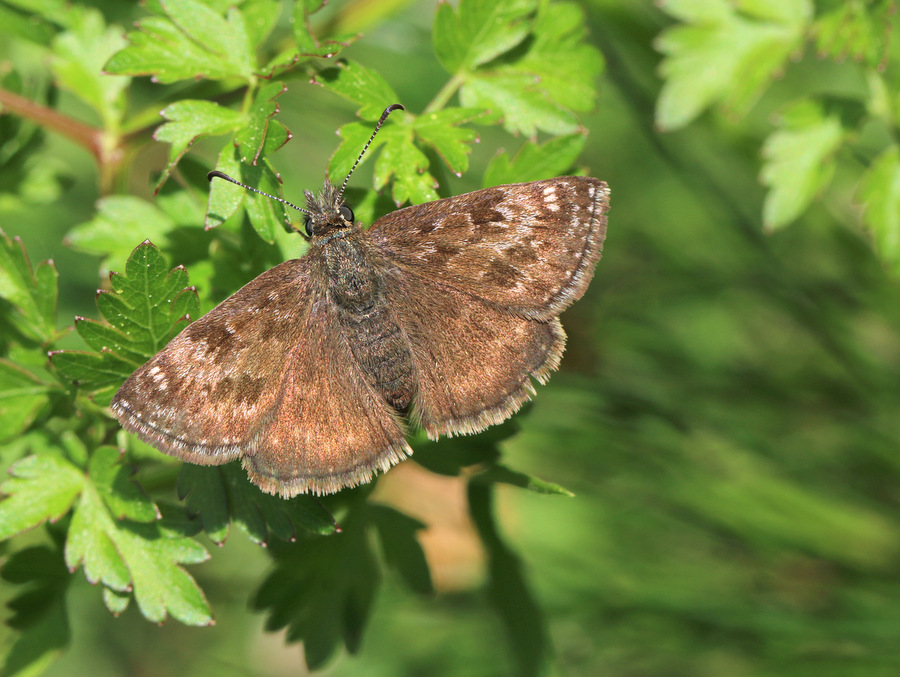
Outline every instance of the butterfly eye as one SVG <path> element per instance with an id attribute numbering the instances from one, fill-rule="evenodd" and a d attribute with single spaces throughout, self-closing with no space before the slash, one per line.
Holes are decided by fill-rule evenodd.
<path id="1" fill-rule="evenodd" d="M 304 228 L 307 235 L 308 236 L 312 236 L 311 220 L 308 216 L 304 218 Z"/>
<path id="2" fill-rule="evenodd" d="M 354 215 L 352 209 L 345 205 L 340 206 L 340 214 L 347 222 L 352 223 L 354 220 Z"/>

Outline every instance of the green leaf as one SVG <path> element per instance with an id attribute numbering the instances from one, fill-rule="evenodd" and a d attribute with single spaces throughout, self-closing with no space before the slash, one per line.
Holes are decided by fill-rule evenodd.
<path id="1" fill-rule="evenodd" d="M 60 550 L 46 546 L 32 546 L 13 552 L 0 569 L 0 576 L 6 582 L 21 586 L 28 586 L 28 590 L 17 596 L 9 605 L 14 614 L 7 622 L 10 627 L 21 629 L 33 624 L 55 603 L 61 602 L 70 578 Z"/>
<path id="2" fill-rule="evenodd" d="M 262 44 L 278 23 L 281 12 L 281 4 L 276 0 L 246 0 L 239 6 L 243 15 L 249 42 L 251 46 L 257 46 Z"/>
<path id="3" fill-rule="evenodd" d="M 478 138 L 474 130 L 458 127 L 460 125 L 483 117 L 482 111 L 475 109 L 447 108 L 437 112 L 424 114 L 415 119 L 413 128 L 417 136 L 426 143 L 432 146 L 449 168 L 458 176 L 467 171 L 471 146 Z"/>
<path id="4" fill-rule="evenodd" d="M 558 495 L 574 498 L 575 494 L 560 485 L 540 479 L 522 472 L 513 470 L 501 464 L 497 464 L 490 467 L 472 478 L 473 481 L 492 483 L 501 483 L 519 487 L 539 494 Z"/>
<path id="5" fill-rule="evenodd" d="M 460 100 L 463 106 L 473 108 L 483 108 L 501 115 L 504 128 L 511 133 L 534 137 L 539 129 L 552 134 L 571 134 L 579 128 L 574 114 L 554 102 L 540 86 L 539 81 L 534 75 L 519 72 L 515 69 L 501 69 L 496 72 L 483 74 L 468 80 L 460 92 Z"/>
<path id="6" fill-rule="evenodd" d="M 239 112 L 220 106 L 214 102 L 198 100 L 182 100 L 168 106 L 160 112 L 166 122 L 157 129 L 153 136 L 155 140 L 170 143 L 169 158 L 170 165 L 174 164 L 194 141 L 201 136 L 213 136 L 231 133 L 243 127 L 248 121 L 247 116 Z"/>
<path id="7" fill-rule="evenodd" d="M 20 586 L 20 591 L 6 604 L 13 615 L 5 622 L 17 632 L 14 643 L 6 649 L 0 672 L 5 675 L 19 675 L 42 674 L 57 657 L 60 652 L 67 647 L 71 639 L 65 603 L 65 594 L 71 577 L 66 569 L 61 551 L 45 546 L 32 546 L 12 553 L 3 565 L 0 575 L 6 582 Z"/>
<path id="8" fill-rule="evenodd" d="M 249 81 L 253 76 L 254 54 L 241 13 L 236 9 L 229 9 L 227 19 L 222 18 L 217 12 L 194 0 L 169 1 L 162 3 L 167 17 L 149 17 L 137 22 L 138 29 L 127 34 L 128 46 L 114 54 L 103 68 L 108 73 L 123 75 L 152 75 L 155 82 L 168 83 L 199 78 L 222 79 L 234 77 Z"/>
<path id="9" fill-rule="evenodd" d="M 135 494 L 125 498 L 120 496 L 111 505 L 109 496 L 118 495 L 120 473 L 110 471 L 118 458 L 118 450 L 102 447 L 92 456 L 89 478 L 85 483 L 70 524 L 65 551 L 66 564 L 71 570 L 83 564 L 86 578 L 93 583 L 99 582 L 119 593 L 132 591 L 142 613 L 149 621 L 162 622 L 168 614 L 187 625 L 209 625 L 212 621 L 207 603 L 195 581 L 180 565 L 202 562 L 209 558 L 206 550 L 179 530 L 168 528 L 158 521 L 147 524 L 118 519 L 109 508 L 127 506 L 142 515 L 149 514 L 151 503 L 145 500 L 134 502 Z M 122 602 L 112 595 L 113 612 L 120 610 Z"/>
<path id="10" fill-rule="evenodd" d="M 417 537 L 419 531 L 425 528 L 424 524 L 388 506 L 380 505 L 371 505 L 370 509 L 387 565 L 394 568 L 409 588 L 419 594 L 430 594 L 434 592 L 429 568 L 424 551 Z"/>
<path id="11" fill-rule="evenodd" d="M 561 109 L 587 112 L 594 108 L 598 94 L 596 81 L 603 69 L 603 59 L 599 50 L 587 41 L 587 21 L 583 10 L 578 4 L 567 2 L 542 3 L 532 29 L 532 40 L 526 53 L 511 65 L 514 70 L 527 73 L 538 78 L 536 87 Z"/>
<path id="12" fill-rule="evenodd" d="M 205 226 L 208 230 L 217 227 L 237 212 L 242 204 L 245 208 L 254 230 L 266 243 L 274 243 L 276 232 L 289 222 L 283 204 L 252 191 L 247 190 L 224 180 L 213 180 L 210 188 Z M 280 179 L 265 157 L 257 166 L 242 164 L 239 160 L 239 149 L 229 146 L 221 151 L 215 168 L 261 191 L 280 196 L 282 191 Z"/>
<path id="13" fill-rule="evenodd" d="M 5 4 L 15 6 L 36 16 L 50 21 L 57 26 L 66 27 L 78 22 L 86 9 L 81 5 L 75 5 L 64 0 L 5 0 Z"/>
<path id="14" fill-rule="evenodd" d="M 790 106 L 781 117 L 781 129 L 773 133 L 764 143 L 762 151 L 764 162 L 760 175 L 763 183 L 770 188 L 764 204 L 764 224 L 766 228 L 773 230 L 787 225 L 803 213 L 817 194 L 827 186 L 833 175 L 835 168 L 834 154 L 844 140 L 845 134 L 838 115 L 826 114 L 819 102 L 808 100 L 802 100 Z"/>
<path id="15" fill-rule="evenodd" d="M 341 533 L 324 537 L 306 538 L 290 544 L 274 541 L 269 548 L 275 562 L 275 568 L 262 584 L 253 601 L 254 608 L 269 612 L 265 627 L 271 631 L 286 628 L 286 639 L 290 642 L 303 642 L 307 666 L 312 670 L 320 668 L 343 642 L 351 653 L 359 648 L 362 632 L 369 616 L 379 578 L 378 566 L 367 537 L 365 509 L 361 506 L 349 514 Z"/>
<path id="16" fill-rule="evenodd" d="M 223 180 L 212 180 L 210 184 L 206 216 L 204 222 L 204 227 L 208 230 L 218 227 L 237 212 L 243 203 L 247 191 L 239 186 Z M 236 150 L 230 142 L 220 152 L 216 163 L 215 169 L 241 180 L 241 165 L 238 160 Z"/>
<path id="17" fill-rule="evenodd" d="M 278 112 L 278 106 L 274 101 L 287 90 L 283 83 L 278 81 L 268 83 L 259 89 L 254 102 L 249 112 L 249 118 L 246 123 L 236 134 L 235 141 L 240 151 L 241 161 L 245 164 L 256 165 L 263 151 L 267 137 L 270 132 L 276 137 L 276 149 L 285 143 L 289 137 L 287 130 L 282 124 L 270 119 Z"/>
<path id="18" fill-rule="evenodd" d="M 248 78 L 252 75 L 255 59 L 254 48 L 250 45 L 243 16 L 237 8 L 232 7 L 227 10 L 227 18 L 223 18 L 218 12 L 195 0 L 160 0 L 161 5 L 170 19 L 188 36 L 210 53 L 218 56 L 233 67 L 235 74 Z"/>
<path id="19" fill-rule="evenodd" d="M 342 126 L 336 131 L 342 141 L 328 162 L 328 175 L 339 182 L 350 170 L 372 133 L 372 124 L 354 122 Z M 375 151 L 389 141 L 391 135 L 390 126 L 381 130 L 360 160 L 360 166 L 376 155 Z"/>
<path id="20" fill-rule="evenodd" d="M 52 261 L 42 263 L 35 274 L 19 237 L 11 239 L 0 229 L 0 299 L 8 301 L 11 306 L 3 316 L 9 324 L 29 338 L 43 344 L 51 342 L 56 336 L 55 328 L 56 324 L 57 284 L 58 275 Z M 0 326 L 0 334 L 5 330 Z"/>
<path id="21" fill-rule="evenodd" d="M 414 458 L 417 463 L 432 472 L 448 476 L 459 476 L 465 468 L 475 465 L 484 465 L 489 466 L 497 463 L 501 456 L 498 445 L 519 432 L 519 425 L 516 419 L 510 419 L 499 425 L 493 426 L 479 434 L 462 438 L 450 438 L 442 439 L 439 444 L 430 440 L 414 444 Z"/>
<path id="22" fill-rule="evenodd" d="M 74 226 L 67 235 L 66 242 L 77 250 L 101 257 L 110 268 L 123 266 L 134 249 L 134 242 L 147 239 L 165 246 L 170 244 L 169 237 L 177 225 L 172 218 L 155 204 L 135 196 L 125 195 L 112 195 L 100 199 L 96 206 L 97 210 L 91 220 Z"/>
<path id="23" fill-rule="evenodd" d="M 0 442 L 12 439 L 20 435 L 31 426 L 38 416 L 50 407 L 50 394 L 59 389 L 58 384 L 45 382 L 30 372 L 7 359 L 0 359 Z"/>
<path id="24" fill-rule="evenodd" d="M 665 56 L 659 69 L 665 81 L 657 103 L 656 122 L 662 130 L 673 130 L 685 126 L 711 104 L 720 103 L 737 114 L 743 114 L 755 101 L 762 91 L 784 66 L 791 54 L 802 46 L 813 10 L 810 0 L 759 0 L 746 8 L 752 11 L 752 17 L 744 12 L 744 3 L 734 3 L 727 0 L 667 0 L 661 8 L 684 23 L 665 29 L 657 39 L 656 46 Z"/>
<path id="25" fill-rule="evenodd" d="M 374 169 L 374 182 L 376 189 L 384 188 L 393 176 L 392 195 L 394 202 L 398 205 L 408 201 L 419 203 L 437 199 L 436 180 L 427 170 L 429 166 L 428 157 L 413 144 L 413 127 L 402 124 L 384 126 L 368 147 L 367 152 L 362 156 L 361 163 L 373 156 L 376 149 L 382 148 Z M 335 177 L 346 176 L 371 136 L 372 127 L 361 123 L 349 123 L 338 130 L 343 141 L 329 162 L 329 176 Z M 445 120 L 445 124 L 455 116 L 452 112 Z M 440 134 L 436 130 L 431 129 L 436 137 Z"/>
<path id="26" fill-rule="evenodd" d="M 63 457 L 46 455 L 28 456 L 14 464 L 10 469 L 11 478 L 0 485 L 0 490 L 6 497 L 0 504 L 0 541 L 49 521 L 55 521 L 67 512 L 81 491 L 84 480 L 84 472 Z"/>
<path id="27" fill-rule="evenodd" d="M 346 35 L 327 40 L 320 40 L 313 34 L 309 24 L 309 15 L 321 8 L 325 3 L 295 2 L 293 7 L 292 24 L 292 34 L 300 54 L 304 56 L 331 58 L 337 55 L 345 47 L 354 42 L 358 35 Z"/>
<path id="28" fill-rule="evenodd" d="M 64 377 L 84 388 L 91 391 L 99 391 L 111 386 L 120 385 L 134 369 L 134 364 L 109 353 L 104 353 L 100 355 L 85 352 L 64 350 L 50 353 L 52 363 Z"/>
<path id="29" fill-rule="evenodd" d="M 447 71 L 454 74 L 461 70 L 471 70 L 496 58 L 517 46 L 528 36 L 531 27 L 529 18 L 538 8 L 538 0 L 498 0 L 490 3 L 477 0 L 460 0 L 457 10 L 449 3 L 438 3 L 433 30 L 433 42 L 435 53 Z"/>
<path id="30" fill-rule="evenodd" d="M 554 134 L 571 134 L 579 128 L 573 112 L 593 109 L 597 94 L 595 81 L 604 64 L 598 49 L 586 42 L 586 23 L 583 10 L 572 2 L 540 3 L 523 0 L 508 0 L 489 3 L 461 2 L 456 16 L 450 4 L 440 4 L 436 16 L 434 34 L 435 48 L 445 67 L 460 80 L 460 101 L 463 106 L 485 109 L 501 120 L 508 132 L 533 137 L 539 129 Z"/>
<path id="31" fill-rule="evenodd" d="M 471 481 L 468 486 L 468 496 L 471 516 L 486 551 L 488 562 L 488 597 L 506 630 L 518 669 L 515 674 L 530 677 L 544 673 L 548 660 L 550 649 L 549 639 L 542 614 L 526 582 L 519 557 L 502 541 L 495 523 L 492 509 L 494 494 L 492 485 Z"/>
<path id="32" fill-rule="evenodd" d="M 387 137 L 383 141 L 384 147 L 376 162 L 374 173 L 375 189 L 381 189 L 394 177 L 391 187 L 393 200 L 398 206 L 408 201 L 414 204 L 418 204 L 438 199 L 436 179 L 427 171 L 429 164 L 427 156 L 415 146 L 409 133 L 404 130 L 389 129 L 379 133 Z"/>
<path id="33" fill-rule="evenodd" d="M 127 519 L 138 522 L 153 522 L 162 518 L 160 512 L 139 485 L 131 480 L 132 471 L 121 464 L 122 451 L 112 446 L 103 446 L 95 450 L 90 459 L 90 475 L 97 493 L 103 500 L 114 519 Z"/>
<path id="34" fill-rule="evenodd" d="M 114 272 L 111 276 L 112 292 L 98 292 L 97 303 L 101 314 L 109 324 L 109 329 L 101 329 L 92 322 L 77 317 L 76 328 L 88 344 L 101 352 L 97 353 L 58 351 L 52 354 L 52 363 L 67 377 L 78 382 L 82 387 L 94 390 L 112 385 L 119 385 L 137 365 L 157 352 L 184 327 L 189 319 L 198 317 L 200 309 L 195 290 L 188 288 L 187 272 L 180 266 L 169 272 L 167 263 L 158 249 L 147 240 L 135 249 L 127 263 L 125 276 Z"/>
<path id="35" fill-rule="evenodd" d="M 114 616 L 118 616 L 126 610 L 129 605 L 131 598 L 130 594 L 117 591 L 105 586 L 103 588 L 103 601 L 107 608 Z"/>
<path id="36" fill-rule="evenodd" d="M 70 25 L 69 29 L 57 35 L 53 42 L 53 57 L 51 66 L 58 83 L 73 93 L 99 114 L 107 129 L 116 129 L 124 113 L 125 101 L 124 93 L 129 84 L 129 79 L 102 74 L 102 68 L 111 56 L 126 45 L 121 28 L 112 26 L 107 29 L 101 12 L 94 10 L 87 10 L 79 13 L 78 20 Z"/>
<path id="37" fill-rule="evenodd" d="M 877 157 L 862 177 L 859 190 L 860 201 L 864 206 L 864 222 L 872 234 L 876 251 L 882 259 L 892 265 L 894 269 L 900 271 L 900 149 L 895 145 L 891 145 Z"/>
<path id="38" fill-rule="evenodd" d="M 834 4 L 830 11 L 822 12 L 816 19 L 812 31 L 817 52 L 821 56 L 828 56 L 841 61 L 849 58 L 862 63 L 871 68 L 883 67 L 887 59 L 892 16 L 897 9 L 892 2 L 856 3 L 839 2 Z"/>
<path id="39" fill-rule="evenodd" d="M 313 83 L 318 84 L 335 93 L 346 98 L 360 107 L 356 114 L 364 120 L 378 120 L 387 106 L 399 102 L 399 98 L 387 82 L 377 71 L 365 67 L 358 63 L 351 61 L 339 60 L 335 67 L 323 70 L 312 79 Z M 400 114 L 394 113 L 392 120 Z"/>
<path id="40" fill-rule="evenodd" d="M 283 228 L 288 222 L 284 205 L 261 194 L 245 190 L 245 208 L 251 224 L 259 236 L 266 242 L 272 244 L 275 240 L 275 235 L 278 230 Z M 244 182 L 269 194 L 278 195 L 281 191 L 281 180 L 265 158 L 257 166 L 241 165 L 240 174 Z"/>
<path id="41" fill-rule="evenodd" d="M 329 534 L 335 531 L 334 520 L 318 501 L 308 496 L 301 496 L 288 500 L 262 492 L 250 482 L 245 471 L 236 462 L 216 467 L 204 467 L 188 464 L 183 465 L 178 478 L 178 490 L 189 512 L 199 517 L 204 530 L 215 543 L 223 543 L 227 537 L 230 523 L 236 523 L 254 542 L 265 545 L 270 542 L 270 534 L 285 541 L 293 541 L 301 534 Z"/>
<path id="42" fill-rule="evenodd" d="M 0 5 L 0 33 L 13 38 L 17 38 L 43 46 L 49 46 L 58 29 L 53 23 L 34 14 L 21 12 L 5 5 Z"/>
<path id="43" fill-rule="evenodd" d="M 129 336 L 132 346 L 149 357 L 159 351 L 184 325 L 185 314 L 195 318 L 199 316 L 199 302 L 193 289 L 188 287 L 188 275 L 184 268 L 179 266 L 169 272 L 167 263 L 158 248 L 147 240 L 134 250 L 126 265 L 125 275 L 115 273 L 111 275 L 112 293 L 103 293 L 98 296 L 98 307 L 104 315 L 105 319 L 128 335 L 135 325 L 142 330 L 139 336 Z M 128 319 L 117 313 L 108 315 L 101 300 L 114 301 L 119 301 L 130 310 Z M 106 308 L 116 308 L 111 305 Z"/>
<path id="44" fill-rule="evenodd" d="M 543 144 L 525 143 L 511 160 L 504 151 L 494 157 L 486 170 L 482 183 L 484 187 L 538 180 L 558 176 L 568 172 L 582 152 L 586 142 L 586 135 L 578 133 L 552 139 Z"/>

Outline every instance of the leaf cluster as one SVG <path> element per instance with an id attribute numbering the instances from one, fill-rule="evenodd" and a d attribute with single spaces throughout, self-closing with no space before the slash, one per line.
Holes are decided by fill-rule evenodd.
<path id="1" fill-rule="evenodd" d="M 900 265 L 900 216 L 897 187 L 900 183 L 897 137 L 899 124 L 896 76 L 887 68 L 891 46 L 889 39 L 897 4 L 889 0 L 862 3 L 816 2 L 802 0 L 750 2 L 667 0 L 661 8 L 676 21 L 658 36 L 655 47 L 665 55 L 659 69 L 664 82 L 656 107 L 656 124 L 663 130 L 681 129 L 711 106 L 733 117 L 747 115 L 768 93 L 775 102 L 775 128 L 764 142 L 759 177 L 767 192 L 761 215 L 765 229 L 776 230 L 788 226 L 811 208 L 829 190 L 837 173 L 855 177 L 855 202 L 862 207 L 861 219 L 879 256 L 896 271 Z M 792 64 L 816 58 L 829 64 L 820 81 L 836 84 L 807 91 L 779 84 L 780 79 L 792 83 Z M 825 199 L 830 208 L 841 209 L 839 202 Z M 844 63 L 848 60 L 854 65 L 852 74 Z M 853 87 L 844 85 L 848 79 L 857 80 Z"/>

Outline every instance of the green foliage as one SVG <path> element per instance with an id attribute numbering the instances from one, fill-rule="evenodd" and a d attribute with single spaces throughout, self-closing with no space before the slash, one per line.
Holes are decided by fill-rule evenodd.
<path id="1" fill-rule="evenodd" d="M 71 576 L 65 565 L 61 550 L 52 546 L 31 546 L 17 551 L 7 558 L 0 570 L 0 576 L 4 581 L 17 586 L 18 595 L 7 603 L 12 615 L 6 623 L 17 631 L 18 636 L 6 655 L 3 667 L 7 674 L 39 673 L 45 671 L 68 645 L 71 639 L 68 614 L 65 604 L 65 595 Z"/>
<path id="2" fill-rule="evenodd" d="M 888 264 L 896 268 L 900 262 L 895 244 L 900 235 L 890 211 L 891 160 L 897 145 L 892 139 L 897 126 L 895 87 L 885 69 L 889 56 L 889 36 L 896 4 L 888 0 L 860 3 L 827 2 L 814 4 L 808 0 L 748 2 L 668 0 L 661 7 L 678 22 L 661 33 L 655 47 L 665 55 L 659 70 L 665 81 L 656 106 L 656 124 L 663 130 L 681 129 L 714 104 L 730 115 L 745 116 L 810 45 L 818 57 L 841 61 L 849 57 L 861 64 L 866 85 L 849 89 L 840 86 L 795 92 L 780 102 L 779 124 L 762 146 L 761 181 L 769 190 L 762 212 L 764 226 L 772 231 L 792 224 L 827 192 L 837 171 L 847 171 L 856 174 L 862 202 L 878 206 L 863 211 L 864 224 L 873 234 L 873 245 Z M 880 127 L 883 137 L 872 147 L 871 128 Z"/>
<path id="3" fill-rule="evenodd" d="M 599 51 L 583 42 L 585 33 L 581 10 L 572 3 L 540 3 L 535 0 L 514 0 L 486 3 L 475 0 L 462 0 L 457 9 L 448 3 L 438 5 L 433 35 L 435 53 L 446 70 L 453 76 L 452 85 L 459 88 L 460 100 L 464 107 L 485 109 L 502 116 L 502 123 L 509 132 L 533 137 L 538 130 L 558 135 L 572 133 L 579 127 L 573 112 L 591 110 L 596 96 L 593 82 L 603 67 Z"/>
<path id="4" fill-rule="evenodd" d="M 845 133 L 838 116 L 825 114 L 817 101 L 798 101 L 784 112 L 781 121 L 781 129 L 770 136 L 762 148 L 762 154 L 765 162 L 761 171 L 761 181 L 770 188 L 764 207 L 764 224 L 769 228 L 775 229 L 790 223 L 805 211 L 822 189 L 826 187 L 832 179 L 836 166 L 834 154 L 841 144 Z"/>
<path id="5" fill-rule="evenodd" d="M 8 674 L 37 673 L 47 668 L 69 642 L 69 573 L 81 568 L 112 614 L 126 614 L 133 598 L 139 615 L 157 624 L 169 616 L 186 625 L 210 625 L 213 609 L 187 567 L 210 558 L 200 538 L 223 545 L 235 524 L 253 543 L 266 545 L 275 565 L 254 598 L 270 629 L 288 628 L 288 641 L 303 641 L 307 665 L 321 668 L 341 646 L 358 651 L 385 571 L 418 596 L 435 592 L 428 560 L 418 538 L 425 524 L 397 509 L 368 501 L 367 488 L 321 502 L 303 496 L 287 501 L 258 491 L 237 463 L 211 468 L 184 465 L 176 475 L 174 462 L 121 433 L 104 407 L 132 370 L 160 349 L 207 305 L 297 248 L 283 205 L 222 181 L 206 183 L 207 165 L 192 153 L 197 146 L 216 157 L 214 167 L 268 193 L 280 194 L 279 151 L 293 136 L 279 115 L 279 98 L 305 78 L 355 105 L 360 120 L 338 128 L 341 142 L 330 161 L 329 175 L 342 178 L 349 172 L 385 106 L 402 100 L 382 72 L 354 60 L 328 61 L 359 36 L 320 16 L 323 2 L 290 2 L 290 25 L 281 23 L 283 4 L 272 0 L 157 0 L 144 7 L 118 8 L 119 25 L 104 10 L 63 3 L 0 2 L 2 32 L 43 56 L 52 66 L 46 93 L 25 91 L 17 71 L 2 74 L 0 105 L 33 125 L 6 118 L 0 154 L 20 201 L 39 192 L 27 155 L 42 148 L 34 129 L 61 132 L 94 156 L 103 192 L 92 213 L 68 229 L 67 245 L 102 260 L 113 272 L 96 297 L 97 319 L 76 315 L 73 336 L 57 329 L 58 274 L 51 261 L 32 268 L 21 242 L 0 233 L 0 440 L 11 477 L 0 486 L 0 537 L 11 545 L 3 576 L 22 590 L 9 604 L 16 639 L 4 658 Z M 468 172 L 478 124 L 535 137 L 538 131 L 566 135 L 524 145 L 513 160 L 498 156 L 487 177 L 540 177 L 573 167 L 585 141 L 575 114 L 593 108 L 601 62 L 598 50 L 585 42 L 584 13 L 571 3 L 501 1 L 438 6 L 435 22 L 435 57 L 450 73 L 426 109 L 395 113 L 362 159 L 374 161 L 374 189 L 388 189 L 396 205 L 437 199 L 440 176 Z M 545 494 L 570 494 L 561 487 L 505 466 L 497 445 L 517 429 L 511 423 L 470 440 L 420 444 L 422 464 L 461 479 L 473 464 L 479 492 L 501 483 Z M 524 625 L 514 621 L 509 604 L 494 595 L 498 613 L 508 626 L 514 654 L 531 675 L 548 663 L 549 643 L 532 641 L 542 621 L 534 604 Z M 168 158 L 150 195 L 125 193 L 133 158 L 151 141 L 168 144 Z M 90 113 L 88 123 L 53 110 L 57 89 L 71 92 Z M 498 541 L 489 504 L 470 506 L 494 554 Z M 361 214 L 388 208 L 373 192 L 356 190 Z M 492 578 L 518 566 L 511 551 L 492 557 Z M 524 582 L 513 570 L 517 593 L 528 594 Z M 34 97 L 34 107 L 5 92 Z"/>
<path id="6" fill-rule="evenodd" d="M 11 239 L 0 230 L 0 297 L 5 302 L 2 307 L 4 324 L 8 331 L 20 332 L 25 339 L 48 344 L 55 336 L 58 273 L 51 261 L 44 262 L 34 271 L 22 244 L 18 238 Z"/>
<path id="7" fill-rule="evenodd" d="M 327 535 L 335 532 L 335 520 L 320 503 L 305 497 L 287 500 L 261 492 L 249 482 L 246 473 L 235 462 L 222 467 L 206 468 L 185 464 L 178 475 L 178 492 L 185 500 L 188 511 L 198 519 L 203 529 L 214 542 L 222 544 L 228 536 L 230 523 L 236 524 L 256 543 L 265 545 L 270 542 L 269 533 L 284 541 L 294 541 L 302 533 Z"/>
<path id="8" fill-rule="evenodd" d="M 663 6 L 664 10 L 682 23 L 668 28 L 659 36 L 656 46 L 666 56 L 660 68 L 665 82 L 657 107 L 657 123 L 662 129 L 673 130 L 686 125 L 712 103 L 719 103 L 739 114 L 746 112 L 795 50 L 801 45 L 806 27 L 812 16 L 812 3 L 807 0 L 777 0 L 732 3 L 725 0 L 700 1 L 696 0 L 669 0 Z"/>
<path id="9" fill-rule="evenodd" d="M 131 371 L 167 344 L 191 318 L 199 316 L 199 303 L 195 290 L 187 287 L 188 279 L 186 271 L 180 267 L 169 272 L 161 253 L 152 243 L 146 241 L 135 249 L 128 261 L 125 275 L 113 273 L 110 278 L 112 291 L 100 291 L 97 296 L 97 306 L 107 324 L 76 316 L 76 331 L 94 352 L 59 351 L 51 354 L 54 366 L 67 378 L 78 383 L 87 392 L 101 391 L 107 403 Z"/>

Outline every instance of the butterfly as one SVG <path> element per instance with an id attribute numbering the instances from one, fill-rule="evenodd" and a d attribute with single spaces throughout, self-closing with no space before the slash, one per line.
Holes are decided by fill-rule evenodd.
<path id="1" fill-rule="evenodd" d="M 532 380 L 544 383 L 559 364 L 566 340 L 558 315 L 585 292 L 602 252 L 610 193 L 606 183 L 590 177 L 569 176 L 484 189 L 392 211 L 364 230 L 343 200 L 344 185 L 336 188 L 326 179 L 322 193 L 305 192 L 305 209 L 276 198 L 306 214 L 307 253 L 263 273 L 185 329 L 127 379 L 109 405 L 122 426 L 166 454 L 200 465 L 218 465 L 240 458 L 251 480 L 265 492 L 291 497 L 302 493 L 327 494 L 366 482 L 412 454 L 406 439 L 408 422 L 423 427 L 430 438 L 477 433 L 512 416 L 534 392 Z M 363 152 L 393 109 L 403 108 L 396 103 L 384 112 Z M 218 171 L 209 175 L 242 184 Z"/>

